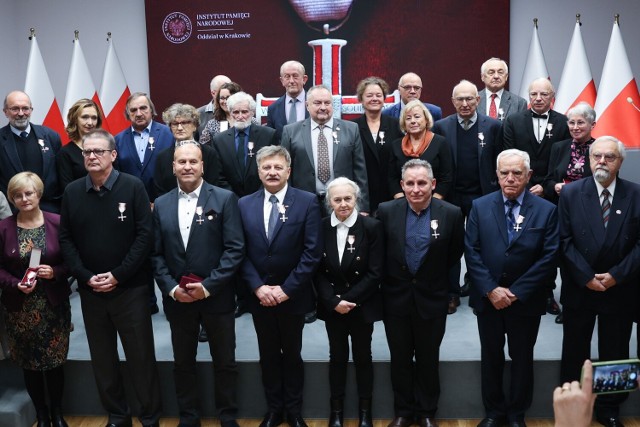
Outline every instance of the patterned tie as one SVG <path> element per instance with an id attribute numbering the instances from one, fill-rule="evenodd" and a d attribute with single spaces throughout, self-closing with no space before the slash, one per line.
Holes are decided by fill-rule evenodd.
<path id="1" fill-rule="evenodd" d="M 298 101 L 298 99 L 291 99 L 290 101 L 289 118 L 287 123 L 289 124 L 298 122 L 297 121 L 297 111 L 296 104 Z"/>
<path id="2" fill-rule="evenodd" d="M 605 188 L 601 193 L 603 198 L 602 203 L 602 216 L 604 227 L 606 228 L 608 224 L 610 213 L 611 205 L 609 199 L 610 194 L 609 190 Z"/>
<path id="3" fill-rule="evenodd" d="M 245 151 L 245 141 L 246 133 L 243 131 L 239 131 L 238 134 L 238 143 L 236 155 L 239 164 L 242 172 L 244 172 L 245 166 L 245 158 L 246 160 Z"/>
<path id="4" fill-rule="evenodd" d="M 319 125 L 319 132 L 317 144 L 317 149 L 318 163 L 317 168 L 318 178 L 324 185 L 329 180 L 331 175 L 330 168 L 329 156 L 328 143 L 326 138 L 324 134 L 325 125 Z"/>
<path id="5" fill-rule="evenodd" d="M 491 93 L 491 101 L 489 111 L 489 116 L 492 118 L 496 119 L 497 117 L 497 109 L 495 101 L 497 94 L 493 93 L 492 95 Z"/>
<path id="6" fill-rule="evenodd" d="M 465 131 L 469 129 L 470 127 L 470 120 L 466 119 L 464 119 L 463 122 L 463 128 Z"/>
<path id="7" fill-rule="evenodd" d="M 22 131 L 20 134 L 20 135 L 23 139 L 27 139 L 28 137 L 28 133 L 26 131 Z"/>
<path id="8" fill-rule="evenodd" d="M 504 203 L 508 208 L 506 215 L 507 228 L 508 238 L 510 244 L 517 232 L 515 231 L 516 223 L 514 214 L 513 209 L 519 205 L 519 203 L 517 200 L 508 200 Z"/>
<path id="9" fill-rule="evenodd" d="M 268 228 L 268 238 L 271 243 L 273 236 L 277 222 L 278 218 L 278 200 L 275 195 L 271 195 L 269 200 L 272 204 L 271 212 L 269 217 Z"/>

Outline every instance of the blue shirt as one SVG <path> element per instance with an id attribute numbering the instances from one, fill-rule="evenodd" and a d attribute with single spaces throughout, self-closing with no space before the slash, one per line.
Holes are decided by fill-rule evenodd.
<path id="1" fill-rule="evenodd" d="M 428 251 L 430 243 L 431 232 L 430 227 L 431 220 L 430 211 L 430 204 L 428 207 L 417 214 L 413 211 L 407 202 L 406 224 L 405 253 L 405 258 L 410 272 L 415 275 L 418 270 Z"/>

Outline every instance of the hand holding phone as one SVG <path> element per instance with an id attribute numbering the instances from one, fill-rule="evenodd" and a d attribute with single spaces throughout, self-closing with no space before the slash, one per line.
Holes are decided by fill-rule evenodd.
<path id="1" fill-rule="evenodd" d="M 603 394 L 620 393 L 634 391 L 638 389 L 638 376 L 640 373 L 640 360 L 636 359 L 629 359 L 625 360 L 609 361 L 593 362 L 593 387 L 592 389 L 594 394 Z"/>

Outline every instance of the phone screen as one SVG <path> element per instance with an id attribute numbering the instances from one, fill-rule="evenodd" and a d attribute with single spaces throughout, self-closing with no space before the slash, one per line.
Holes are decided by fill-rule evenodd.
<path id="1" fill-rule="evenodd" d="M 640 372 L 640 361 L 628 361 L 597 362 L 593 364 L 593 393 L 600 394 L 628 392 L 638 389 L 638 376 Z"/>

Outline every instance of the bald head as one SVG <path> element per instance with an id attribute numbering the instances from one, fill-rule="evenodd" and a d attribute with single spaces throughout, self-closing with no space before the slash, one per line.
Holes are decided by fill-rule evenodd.
<path id="1" fill-rule="evenodd" d="M 229 83 L 231 82 L 230 78 L 225 75 L 217 75 L 211 80 L 210 85 L 210 89 L 212 97 L 215 100 L 217 92 L 221 85 L 225 83 Z"/>
<path id="2" fill-rule="evenodd" d="M 412 72 L 408 72 L 399 79 L 398 88 L 401 98 L 403 104 L 405 104 L 412 100 L 416 99 L 420 99 L 422 88 L 422 81 L 420 77 L 416 74 Z"/>

